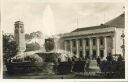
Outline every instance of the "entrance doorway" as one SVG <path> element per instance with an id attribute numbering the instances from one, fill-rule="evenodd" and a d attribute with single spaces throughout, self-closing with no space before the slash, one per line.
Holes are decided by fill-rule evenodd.
<path id="1" fill-rule="evenodd" d="M 96 59 L 96 50 L 93 50 L 93 52 L 92 59 Z"/>
<path id="2" fill-rule="evenodd" d="M 100 50 L 100 58 L 103 58 L 104 56 L 104 50 Z"/>
<path id="3" fill-rule="evenodd" d="M 90 59 L 89 52 L 89 50 L 86 50 L 86 57 L 84 57 Z"/>
<path id="4" fill-rule="evenodd" d="M 79 51 L 79 57 L 82 58 L 83 58 L 83 52 L 81 51 Z"/>

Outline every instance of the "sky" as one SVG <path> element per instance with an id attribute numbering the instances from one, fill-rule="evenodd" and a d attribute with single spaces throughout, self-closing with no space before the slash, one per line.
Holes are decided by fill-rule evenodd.
<path id="1" fill-rule="evenodd" d="M 108 21 L 120 15 L 124 10 L 123 8 L 124 4 L 120 2 L 55 2 L 49 1 L 45 2 L 41 0 L 3 0 L 2 2 L 1 17 L 2 15 L 1 19 L 2 29 L 4 33 L 13 33 L 14 31 L 14 22 L 19 20 L 24 22 L 25 33 L 30 33 L 36 31 L 40 31 L 45 34 L 48 35 L 63 33 L 71 32 L 77 28 L 99 25 Z"/>

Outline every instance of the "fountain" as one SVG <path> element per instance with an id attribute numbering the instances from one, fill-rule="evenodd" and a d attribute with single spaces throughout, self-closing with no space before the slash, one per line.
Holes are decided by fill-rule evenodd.
<path id="1" fill-rule="evenodd" d="M 43 19 L 43 23 L 42 32 L 48 36 L 54 35 L 56 32 L 55 28 L 56 30 L 55 25 L 55 21 L 53 12 L 50 5 L 47 5 L 45 9 L 44 8 Z"/>

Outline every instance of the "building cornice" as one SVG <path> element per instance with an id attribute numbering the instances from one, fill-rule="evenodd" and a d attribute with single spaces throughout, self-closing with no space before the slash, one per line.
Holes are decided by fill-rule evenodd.
<path id="1" fill-rule="evenodd" d="M 75 32 L 67 33 L 62 36 L 63 38 L 68 37 L 81 36 L 85 35 L 85 36 L 98 34 L 109 33 L 111 33 L 115 31 L 115 27 L 110 27 L 112 28 L 105 28 L 92 30 L 83 31 Z"/>

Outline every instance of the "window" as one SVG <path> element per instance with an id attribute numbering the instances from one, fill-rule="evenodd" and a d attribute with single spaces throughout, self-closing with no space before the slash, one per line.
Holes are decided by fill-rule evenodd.
<path id="1" fill-rule="evenodd" d="M 86 58 L 90 58 L 89 55 L 89 50 L 86 50 Z"/>
<path id="2" fill-rule="evenodd" d="M 82 39 L 79 39 L 79 43 L 80 45 L 78 46 L 82 46 Z"/>
<path id="3" fill-rule="evenodd" d="M 83 52 L 81 51 L 79 53 L 81 59 L 83 56 Z"/>
<path id="4" fill-rule="evenodd" d="M 93 57 L 91 58 L 96 59 L 96 50 L 93 50 Z"/>
<path id="5" fill-rule="evenodd" d="M 21 33 L 24 33 L 24 31 L 22 27 L 21 29 Z"/>
<path id="6" fill-rule="evenodd" d="M 103 38 L 104 37 L 100 38 L 100 45 L 103 45 L 104 41 Z"/>
<path id="7" fill-rule="evenodd" d="M 103 58 L 104 56 L 104 50 L 100 50 L 100 57 Z"/>
<path id="8" fill-rule="evenodd" d="M 107 39 L 107 41 L 108 49 L 112 49 L 113 47 L 113 40 L 111 36 L 107 36 L 108 41 Z"/>
<path id="9" fill-rule="evenodd" d="M 15 29 L 15 33 L 18 33 L 18 29 Z"/>
<path id="10" fill-rule="evenodd" d="M 96 44 L 96 38 L 93 38 L 93 46 L 97 45 Z"/>
<path id="11" fill-rule="evenodd" d="M 67 41 L 67 50 L 70 51 L 70 41 L 69 40 L 65 40 Z"/>
<path id="12" fill-rule="evenodd" d="M 76 45 L 76 41 L 74 39 L 73 41 L 73 47 L 77 46 Z"/>
<path id="13" fill-rule="evenodd" d="M 89 39 L 86 39 L 86 46 L 89 46 Z"/>

